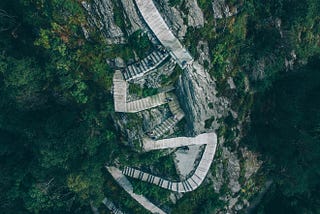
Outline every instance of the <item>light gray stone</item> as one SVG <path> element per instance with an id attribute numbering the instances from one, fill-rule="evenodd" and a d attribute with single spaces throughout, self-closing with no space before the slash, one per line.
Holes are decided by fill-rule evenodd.
<path id="1" fill-rule="evenodd" d="M 128 29 L 128 33 L 132 33 L 136 31 L 144 28 L 144 26 L 143 22 L 140 18 L 138 13 L 134 4 L 134 0 L 121 0 L 122 5 L 124 9 L 124 11 L 130 23 L 129 23 L 131 26 L 132 27 Z"/>
<path id="2" fill-rule="evenodd" d="M 187 112 L 186 118 L 190 123 L 192 127 L 189 127 L 197 134 L 206 131 L 205 126 L 205 121 L 213 116 L 216 119 L 220 118 L 227 113 L 227 109 L 229 105 L 228 101 L 225 98 L 217 97 L 217 93 L 215 87 L 215 82 L 199 63 L 195 62 L 192 68 L 185 70 L 184 75 L 181 76 L 178 82 L 177 90 L 180 96 L 177 97 L 181 99 L 180 103 L 185 103 L 184 107 L 184 111 Z M 218 125 L 215 120 L 212 125 L 212 129 L 214 130 L 218 128 Z M 208 108 L 208 103 L 212 103 L 214 107 L 212 109 Z"/>
<path id="3" fill-rule="evenodd" d="M 119 26 L 118 27 L 115 23 L 113 12 L 114 6 L 111 0 L 93 0 L 92 4 L 85 1 L 81 1 L 82 5 L 86 10 L 89 14 L 88 21 L 91 26 L 92 27 L 96 27 L 104 36 L 108 44 L 116 44 L 123 43 L 125 42 L 124 35 L 122 31 Z"/>
<path id="4" fill-rule="evenodd" d="M 234 15 L 238 13 L 238 9 L 236 7 L 232 9 L 234 10 L 232 12 L 230 8 L 226 3 L 225 0 L 213 0 L 212 4 L 213 12 L 214 12 L 213 14 L 215 19 L 220 19 L 225 17 L 229 17 Z"/>
<path id="5" fill-rule="evenodd" d="M 156 4 L 159 8 L 159 10 L 162 15 L 162 16 L 174 34 L 176 36 L 180 39 L 182 39 L 185 35 L 187 31 L 187 23 L 185 23 L 183 18 L 185 17 L 185 16 L 180 9 L 179 11 L 176 7 L 171 7 L 169 4 L 169 0 L 164 0 L 159 3 L 161 4 Z"/>
<path id="6" fill-rule="evenodd" d="M 186 6 L 188 10 L 188 26 L 196 27 L 203 27 L 204 25 L 204 18 L 202 10 L 200 9 L 198 5 L 197 0 L 187 0 L 186 5 Z"/>

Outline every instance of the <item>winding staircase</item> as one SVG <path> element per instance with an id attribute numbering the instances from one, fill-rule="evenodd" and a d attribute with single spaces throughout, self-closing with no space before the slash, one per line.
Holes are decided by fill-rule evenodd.
<path id="1" fill-rule="evenodd" d="M 193 58 L 176 37 L 175 37 L 157 9 L 152 0 L 135 0 L 136 6 L 149 29 L 158 40 L 162 44 L 163 48 L 155 51 L 141 61 L 128 66 L 123 72 L 116 71 L 113 78 L 113 84 L 114 106 L 116 112 L 131 113 L 135 113 L 160 106 L 168 103 L 172 116 L 156 127 L 150 132 L 149 136 L 145 136 L 142 140 L 143 144 L 143 148 L 145 152 L 156 150 L 174 148 L 195 145 L 206 145 L 200 161 L 193 174 L 187 179 L 180 181 L 173 181 L 127 166 L 122 170 L 112 166 L 106 167 L 110 173 L 114 178 L 131 196 L 152 213 L 166 213 L 143 196 L 134 193 L 132 186 L 126 176 L 150 183 L 171 191 L 184 193 L 192 191 L 199 187 L 204 180 L 209 170 L 215 154 L 217 142 L 217 137 L 215 133 L 206 133 L 193 137 L 182 137 L 158 140 L 162 136 L 175 126 L 185 115 L 179 104 L 177 97 L 172 93 L 163 92 L 156 95 L 133 101 L 127 102 L 128 85 L 128 81 L 141 77 L 158 66 L 170 55 L 182 69 L 196 69 Z"/>

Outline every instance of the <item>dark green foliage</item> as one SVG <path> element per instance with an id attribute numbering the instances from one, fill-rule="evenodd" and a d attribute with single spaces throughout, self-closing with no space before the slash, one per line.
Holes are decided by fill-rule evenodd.
<path id="1" fill-rule="evenodd" d="M 215 118 L 213 115 L 212 117 L 206 120 L 205 121 L 205 127 L 206 129 L 210 128 L 212 124 L 215 119 Z"/>
<path id="2" fill-rule="evenodd" d="M 305 211 L 301 213 L 312 213 L 316 210 L 319 210 L 319 196 L 318 192 L 320 185 L 319 181 L 320 147 L 320 137 L 319 133 L 320 115 L 320 103 L 318 98 L 320 97 L 320 81 L 319 58 L 315 63 L 308 67 L 287 75 L 276 81 L 271 89 L 258 96 L 253 113 L 253 120 L 249 134 L 246 142 L 251 145 L 259 151 L 269 160 L 266 166 L 275 182 L 279 196 L 274 195 L 272 201 L 277 197 L 281 198 L 290 213 L 300 213 L 302 209 Z M 267 205 L 266 211 L 272 208 Z"/>
<path id="3" fill-rule="evenodd" d="M 102 43 L 93 40 L 91 44 L 85 43 L 80 30 L 80 23 L 85 20 L 81 6 L 75 1 L 20 1 L 1 1 L 0 8 L 5 10 L 10 16 L 10 20 L 4 20 L 1 24 L 0 28 L 7 28 L 0 33 L 0 142 L 1 176 L 0 187 L 1 191 L 0 202 L 1 213 L 87 213 L 90 209 L 90 202 L 94 205 L 100 204 L 103 197 L 103 167 L 110 154 L 111 148 L 117 148 L 113 144 L 115 137 L 109 116 L 112 111 L 112 101 L 107 91 L 111 86 L 111 72 L 105 62 L 106 57 Z"/>
<path id="4" fill-rule="evenodd" d="M 146 97 L 154 95 L 158 93 L 158 89 L 156 88 L 145 88 L 147 87 L 141 88 L 141 86 L 140 85 L 134 84 L 130 84 L 129 86 L 129 90 L 130 94 L 134 94 L 140 97 Z"/>
<path id="5" fill-rule="evenodd" d="M 170 195 L 171 191 L 161 188 L 155 185 L 144 182 L 138 180 L 132 179 L 130 179 L 133 185 L 134 190 L 133 188 L 134 193 L 139 194 L 146 196 L 149 200 L 163 204 L 168 202 L 168 199 Z"/>
<path id="6" fill-rule="evenodd" d="M 221 208 L 224 204 L 219 198 L 218 194 L 216 194 L 212 188 L 212 184 L 202 184 L 198 189 L 191 193 L 186 193 L 186 194 L 173 209 L 172 212 L 173 214 L 188 213 L 213 213 Z"/>
<path id="7" fill-rule="evenodd" d="M 161 84 L 165 86 L 172 85 L 176 83 L 176 82 L 179 78 L 183 71 L 177 64 L 170 76 L 168 76 L 162 75 L 161 78 Z"/>
<path id="8" fill-rule="evenodd" d="M 129 46 L 134 50 L 135 50 L 139 58 L 141 58 L 141 59 L 147 56 L 151 50 L 152 46 L 151 42 L 150 42 L 146 33 L 141 30 L 138 30 L 131 35 L 128 40 L 129 40 Z"/>
<path id="9" fill-rule="evenodd" d="M 182 3 L 183 0 L 169 0 L 169 4 L 171 7 L 176 6 Z"/>

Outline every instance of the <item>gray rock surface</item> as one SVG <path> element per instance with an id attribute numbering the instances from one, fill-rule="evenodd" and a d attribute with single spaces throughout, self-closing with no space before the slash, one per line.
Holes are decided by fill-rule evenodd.
<path id="1" fill-rule="evenodd" d="M 261 162 L 258 158 L 258 155 L 254 153 L 246 148 L 242 148 L 241 150 L 242 156 L 244 159 L 245 160 L 244 165 L 245 171 L 245 175 L 244 175 L 246 179 L 248 179 L 254 174 L 258 171 L 262 164 L 262 160 Z"/>
<path id="2" fill-rule="evenodd" d="M 124 68 L 126 66 L 124 60 L 121 58 L 120 57 L 116 57 L 114 60 L 115 67 L 118 68 Z"/>
<path id="3" fill-rule="evenodd" d="M 192 125 L 191 129 L 194 130 L 195 134 L 198 134 L 208 130 L 205 129 L 205 121 L 213 116 L 216 120 L 221 117 L 225 114 L 227 109 L 229 105 L 227 100 L 223 98 L 216 96 L 215 84 L 214 80 L 210 77 L 209 73 L 205 71 L 203 67 L 196 62 L 194 64 L 194 68 L 186 69 L 183 74 L 180 78 L 178 82 L 177 91 L 181 100 L 180 102 L 187 104 L 184 106 L 184 111 L 187 112 L 186 118 Z M 213 123 L 212 128 L 214 130 L 218 128 L 218 125 L 215 120 Z M 214 107 L 212 109 L 208 107 L 208 103 L 212 103 Z"/>
<path id="4" fill-rule="evenodd" d="M 226 17 L 229 17 L 237 13 L 237 8 L 234 8 L 234 11 L 231 11 L 229 6 L 226 4 L 225 0 L 213 0 L 212 5 L 214 18 L 219 19 Z"/>
<path id="5" fill-rule="evenodd" d="M 209 50 L 209 46 L 207 41 L 199 41 L 198 45 L 197 46 L 197 52 L 199 53 L 199 57 L 198 60 L 201 65 L 204 66 L 205 62 L 206 63 L 208 64 L 208 68 L 209 68 L 212 66 L 208 63 L 212 60 L 210 60 Z"/>
<path id="6" fill-rule="evenodd" d="M 222 149 L 223 153 L 223 158 L 228 161 L 227 164 L 227 173 L 229 178 L 229 182 L 228 186 L 232 193 L 236 193 L 240 191 L 241 187 L 238 181 L 238 180 L 240 176 L 240 165 L 239 160 L 236 154 L 229 151 L 227 148 L 223 147 Z"/>
<path id="7" fill-rule="evenodd" d="M 215 192 L 219 193 L 222 186 L 224 182 L 223 171 L 224 170 L 222 161 L 218 163 L 217 164 L 215 168 L 215 174 L 213 176 L 213 187 L 215 191 Z"/>
<path id="8" fill-rule="evenodd" d="M 171 7 L 169 4 L 169 0 L 162 0 L 164 1 L 156 2 L 155 3 L 158 8 L 158 9 L 162 15 L 162 16 L 168 25 L 171 29 L 175 36 L 176 36 L 180 39 L 182 39 L 185 35 L 187 31 L 187 23 L 184 22 L 184 18 L 185 16 L 181 10 L 179 10 L 175 7 Z"/>
<path id="9" fill-rule="evenodd" d="M 134 32 L 140 29 L 144 29 L 144 24 L 142 20 L 141 20 L 139 16 L 136 8 L 134 4 L 134 0 L 121 0 L 122 5 L 127 18 L 130 23 L 129 24 L 131 27 L 128 31 L 129 34 Z"/>
<path id="10" fill-rule="evenodd" d="M 131 144 L 136 140 L 140 140 L 141 136 L 143 136 L 144 132 L 143 127 L 142 129 L 143 124 L 142 123 L 143 120 L 139 114 L 138 115 L 138 119 L 134 119 L 134 121 L 130 118 L 130 115 L 124 114 L 118 114 L 117 116 L 113 117 L 113 120 L 115 123 L 116 128 L 122 133 L 122 135 L 126 137 L 127 141 L 127 142 L 124 143 Z M 132 122 L 134 122 L 135 123 L 133 125 Z"/>
<path id="11" fill-rule="evenodd" d="M 188 149 L 183 148 L 179 148 L 174 154 L 175 156 L 175 160 L 174 158 L 176 169 L 180 176 L 181 181 L 182 180 L 186 179 L 189 174 L 191 173 L 194 168 L 196 168 L 195 163 L 197 158 L 198 158 L 200 150 L 200 146 L 198 145 L 191 145 L 193 146 L 188 146 Z"/>
<path id="12" fill-rule="evenodd" d="M 230 89 L 236 89 L 236 87 L 232 77 L 230 77 L 227 79 L 227 83 L 229 84 Z"/>
<path id="13" fill-rule="evenodd" d="M 253 79 L 254 80 L 260 80 L 264 79 L 265 75 L 265 73 L 266 59 L 264 58 L 260 59 L 259 59 L 253 69 L 253 71 L 251 75 L 251 76 Z"/>
<path id="14" fill-rule="evenodd" d="M 147 111 L 143 111 L 139 114 L 141 114 L 143 118 L 143 129 L 147 132 L 152 131 L 156 126 L 160 125 L 163 121 L 169 117 L 170 113 L 169 114 L 169 109 L 163 106 L 160 107 L 151 109 Z"/>
<path id="15" fill-rule="evenodd" d="M 111 44 L 116 44 L 123 43 L 125 42 L 124 35 L 119 26 L 118 27 L 115 23 L 113 12 L 114 6 L 111 0 L 93 0 L 92 3 L 88 3 L 85 1 L 81 2 L 83 7 L 85 8 L 89 15 L 88 20 L 89 24 L 93 27 L 99 28 L 97 29 L 102 32 L 105 37 L 107 42 Z"/>
<path id="16" fill-rule="evenodd" d="M 188 10 L 188 26 L 197 27 L 203 27 L 204 25 L 204 18 L 202 10 L 200 9 L 198 5 L 197 0 L 187 0 L 186 2 L 186 6 Z"/>

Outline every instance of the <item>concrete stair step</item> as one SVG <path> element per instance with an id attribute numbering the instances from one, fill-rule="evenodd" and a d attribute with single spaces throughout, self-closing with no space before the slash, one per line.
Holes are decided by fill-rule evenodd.
<path id="1" fill-rule="evenodd" d="M 174 119 L 172 118 L 174 117 L 171 117 L 167 119 L 162 123 L 156 127 L 155 128 L 153 131 L 155 138 L 158 138 L 162 136 L 172 128 L 176 123 Z"/>
<path id="2" fill-rule="evenodd" d="M 127 71 L 128 69 L 128 73 L 131 78 L 134 76 L 134 72 L 132 66 L 128 66 Z"/>
<path id="3" fill-rule="evenodd" d="M 160 57 L 159 51 L 155 51 L 153 54 L 153 55 L 156 59 L 156 60 L 158 63 L 161 59 L 161 55 Z"/>
<path id="4" fill-rule="evenodd" d="M 148 66 L 146 62 L 145 63 L 145 59 L 141 61 L 141 63 L 143 67 L 144 71 L 148 70 Z"/>
<path id="5" fill-rule="evenodd" d="M 155 63 L 153 64 L 157 64 L 158 61 L 157 60 L 154 55 L 154 54 L 153 52 L 150 56 L 150 59 Z"/>

